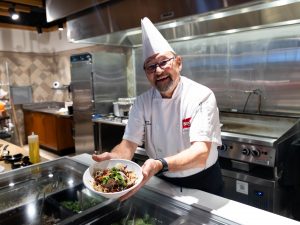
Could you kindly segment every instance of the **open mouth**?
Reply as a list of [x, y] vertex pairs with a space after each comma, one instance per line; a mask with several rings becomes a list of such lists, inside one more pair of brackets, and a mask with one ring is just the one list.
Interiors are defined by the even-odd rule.
[[159, 77], [158, 77], [156, 81], [156, 83], [159, 83], [168, 81], [168, 80], [171, 78], [167, 75]]

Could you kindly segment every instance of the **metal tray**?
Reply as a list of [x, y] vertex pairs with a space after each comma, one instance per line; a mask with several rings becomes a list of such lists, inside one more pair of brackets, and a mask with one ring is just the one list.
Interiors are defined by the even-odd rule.
[[[213, 215], [208, 212], [198, 208], [188, 205], [165, 196], [151, 190], [144, 186], [139, 192], [129, 199], [121, 203], [118, 201], [107, 202], [97, 209], [92, 211], [93, 212], [81, 216], [67, 223], [62, 224], [95, 225], [99, 224], [104, 225], [133, 224], [178, 225], [186, 224], [190, 225], [197, 224], [203, 224], [214, 225], [227, 224], [236, 225], [236, 223], [217, 216]], [[138, 223], [137, 219], [140, 222], [148, 222], [146, 223]]]
[[[68, 189], [53, 194], [46, 197], [45, 193], [41, 195], [37, 196], [32, 196], [31, 201], [23, 202], [24, 204], [17, 207], [12, 207], [5, 211], [0, 214], [0, 224], [14, 224], [18, 225], [23, 224], [57, 224], [63, 222], [65, 219], [70, 218], [79, 213], [83, 213], [83, 211], [96, 207], [101, 203], [108, 200], [100, 196], [95, 195], [87, 189], [81, 183], [81, 185]], [[79, 210], [74, 210], [75, 206], [79, 206]], [[65, 202], [71, 203], [71, 205], [66, 205]]]
[[[82, 181], [83, 174], [87, 167], [69, 158], [64, 157], [57, 160], [23, 168], [3, 174], [0, 178], [0, 200], [5, 204], [0, 212], [0, 224], [16, 224], [20, 225], [35, 224], [74, 224], [78, 225], [83, 224], [108, 224], [117, 223], [123, 220], [130, 220], [140, 218], [150, 217], [152, 222], [156, 224], [171, 224], [175, 225], [184, 224], [236, 224], [229, 221], [215, 216], [205, 211], [175, 200], [146, 187], [143, 187], [139, 192], [129, 199], [121, 203], [117, 200], [113, 199], [103, 199], [98, 196], [90, 195], [83, 186]], [[79, 212], [73, 212], [63, 206], [62, 201], [84, 201], [91, 198], [98, 202], [94, 204], [90, 205]], [[10, 200], [12, 204], [8, 206]]]
[[94, 225], [98, 224], [105, 225], [109, 225], [114, 224], [112, 225], [135, 224], [154, 224], [159, 225], [170, 224], [178, 218], [180, 217], [180, 215], [166, 210], [155, 205], [150, 204], [146, 204], [141, 201], [135, 201], [131, 202], [129, 201], [123, 204], [104, 215], [96, 219], [89, 224]]
[[38, 194], [39, 194], [38, 188], [34, 179], [27, 179], [29, 180], [22, 181], [15, 183], [10, 183], [10, 185], [2, 186], [0, 188], [0, 213], [10, 210], [25, 204], [33, 201], [38, 198]]
[[58, 204], [50, 198], [46, 198], [31, 202], [27, 204], [10, 210], [0, 214], [0, 218], [1, 224], [17, 225], [25, 225], [29, 224], [34, 225], [42, 224], [45, 225], [56, 224], [62, 220], [69, 217], [73, 215], [73, 213], [65, 209]]
[[24, 205], [41, 198], [45, 195], [46, 197], [54, 193], [77, 186], [82, 184], [82, 176], [87, 167], [68, 158], [60, 158], [60, 159], [30, 166], [20, 169], [13, 170], [7, 173], [1, 174], [0, 181], [0, 213], [7, 211], [20, 206]]

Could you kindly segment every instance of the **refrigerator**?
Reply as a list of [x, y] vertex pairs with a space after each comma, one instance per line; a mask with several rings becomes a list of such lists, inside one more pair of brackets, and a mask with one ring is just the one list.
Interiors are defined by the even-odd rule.
[[98, 139], [95, 135], [96, 125], [91, 121], [94, 114], [107, 114], [113, 111], [113, 102], [117, 100], [120, 97], [127, 97], [126, 55], [122, 53], [106, 52], [97, 52], [95, 53], [85, 53], [72, 55], [70, 59], [71, 63], [71, 89], [73, 104], [74, 137], [75, 141], [75, 148], [76, 154], [87, 153], [93, 153], [95, 149], [95, 143]]

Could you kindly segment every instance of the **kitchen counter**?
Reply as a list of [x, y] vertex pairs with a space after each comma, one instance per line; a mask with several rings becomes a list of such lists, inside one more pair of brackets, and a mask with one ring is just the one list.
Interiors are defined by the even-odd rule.
[[44, 109], [23, 109], [29, 111], [40, 112], [45, 113], [52, 114], [59, 117], [71, 117], [73, 116], [66, 113], [57, 111], [60, 109], [50, 108], [46, 108]]
[[[23, 156], [28, 156], [28, 153], [22, 148], [13, 144], [8, 142], [1, 139], [0, 140], [0, 151], [2, 156], [2, 151], [3, 151], [5, 147], [10, 153], [10, 155], [20, 154], [19, 153], [23, 154]], [[8, 171], [11, 170], [11, 164], [9, 163], [5, 163], [5, 161], [0, 161], [0, 166], [4, 167], [4, 171]]]
[[64, 103], [62, 102], [43, 102], [45, 103], [40, 103], [24, 104], [23, 106], [23, 110], [43, 113], [52, 114], [59, 117], [72, 117], [72, 115], [69, 115], [68, 112], [59, 112], [59, 109], [64, 108]]
[[127, 122], [127, 120], [126, 119], [122, 119], [117, 117], [109, 118], [105, 118], [99, 117], [101, 118], [96, 118], [92, 119], [92, 122], [102, 124], [100, 123], [107, 124], [121, 126], [126, 126]]
[[[288, 224], [300, 224], [300, 222], [266, 211], [256, 208], [231, 200], [214, 195], [198, 190], [183, 188], [182, 189], [176, 186], [170, 184], [156, 177], [152, 177], [148, 182], [146, 186], [155, 191], [189, 205], [192, 205], [201, 209], [209, 212], [213, 214], [235, 222], [241, 224], [250, 224], [248, 225], [265, 224], [279, 225]], [[93, 161], [90, 154], [83, 154], [72, 157], [75, 160], [86, 165], [90, 165]]]
[[[13, 155], [21, 153], [24, 156], [29, 156], [28, 152], [21, 147], [8, 142], [1, 139], [0, 140], [0, 151], [2, 156], [2, 149], [3, 151], [6, 146], [6, 150], [8, 150], [10, 152], [9, 155]], [[6, 163], [5, 161], [0, 161], [0, 166], [4, 167], [4, 172], [12, 170], [11, 165], [10, 163]], [[47, 161], [47, 160], [41, 157], [41, 161]]]
[[59, 112], [60, 108], [64, 107], [64, 103], [51, 103], [39, 103], [29, 104], [23, 105], [24, 122], [25, 132], [25, 136], [29, 136], [32, 132], [36, 133], [39, 137], [39, 142], [41, 147], [48, 150], [53, 151], [60, 155], [64, 155], [75, 151], [75, 147], [73, 136], [73, 116], [68, 114]]

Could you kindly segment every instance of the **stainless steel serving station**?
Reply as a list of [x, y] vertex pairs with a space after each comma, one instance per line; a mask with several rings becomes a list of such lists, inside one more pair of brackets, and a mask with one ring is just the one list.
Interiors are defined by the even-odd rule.
[[76, 159], [67, 157], [63, 157], [58, 159], [51, 161], [26, 167], [1, 174], [0, 179], [0, 224], [103, 224], [128, 224], [123, 222], [129, 222], [133, 220], [150, 221], [148, 224], [238, 224], [228, 220], [212, 214], [207, 211], [192, 206], [173, 199], [149, 188], [145, 187], [138, 192], [134, 197], [122, 203], [117, 200], [107, 199], [92, 193], [83, 186], [82, 180], [83, 174], [88, 167]]

